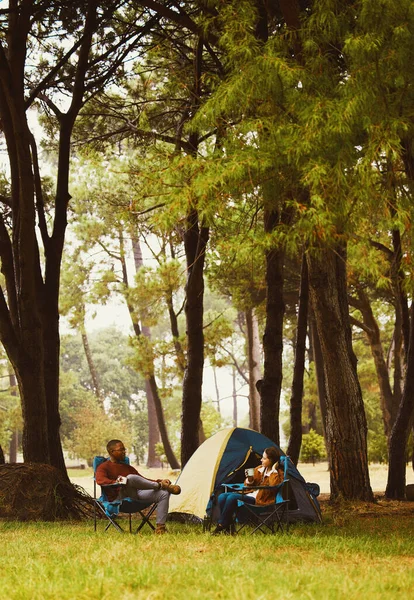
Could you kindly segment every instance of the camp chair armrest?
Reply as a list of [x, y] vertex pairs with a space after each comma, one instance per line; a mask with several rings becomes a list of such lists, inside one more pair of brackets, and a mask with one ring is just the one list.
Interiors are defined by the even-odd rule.
[[289, 481], [290, 480], [285, 480], [282, 482], [274, 486], [249, 486], [251, 485], [244, 486], [244, 489], [255, 490], [264, 489], [271, 490], [275, 490], [280, 489], [283, 485]]
[[120, 487], [121, 484], [119, 483], [112, 483], [114, 484], [110, 484], [100, 485], [101, 488], [105, 489], [107, 488]]
[[223, 484], [224, 487], [227, 492], [227, 488], [228, 488], [232, 491], [237, 492], [242, 491], [246, 489], [243, 483], [236, 483], [232, 484]]

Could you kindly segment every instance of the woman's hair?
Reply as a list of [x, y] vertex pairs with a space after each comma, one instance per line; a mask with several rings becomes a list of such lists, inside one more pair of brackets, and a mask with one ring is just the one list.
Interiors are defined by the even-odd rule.
[[267, 448], [264, 451], [269, 459], [271, 460], [272, 465], [273, 465], [278, 462], [279, 459], [281, 455], [281, 451], [277, 448], [274, 446]]

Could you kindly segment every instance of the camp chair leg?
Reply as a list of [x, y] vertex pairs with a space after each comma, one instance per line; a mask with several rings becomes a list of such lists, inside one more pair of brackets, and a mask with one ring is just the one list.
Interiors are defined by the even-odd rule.
[[156, 510], [157, 504], [153, 504], [146, 515], [139, 511], [140, 517], [141, 515], [142, 520], [135, 533], [136, 534], [143, 528], [145, 524], [148, 524], [151, 528], [152, 530], [156, 530], [155, 529], [154, 525], [150, 522], [150, 518], [154, 511]]
[[211, 516], [205, 515], [203, 519], [202, 526], [203, 524], [203, 533], [208, 532], [212, 531], [211, 530], [212, 521]]
[[[108, 520], [110, 522], [106, 525], [105, 529], [105, 533], [109, 528], [109, 527], [113, 526], [120, 532], [124, 533], [124, 531], [120, 525], [111, 517], [106, 513], [104, 508], [102, 506], [98, 500], [94, 500], [94, 509], [95, 511], [97, 506], [100, 510]], [[97, 530], [96, 519], [95, 521], [95, 531]]]
[[122, 528], [116, 521], [116, 520], [109, 517], [108, 518], [109, 522], [106, 527], [105, 530], [106, 531], [112, 526], [114, 526], [119, 532], [124, 533], [126, 532], [122, 529]]
[[245, 521], [236, 531], [237, 535], [246, 525], [251, 525], [253, 529], [250, 533], [251, 535], [258, 531], [266, 534], [268, 530], [273, 534], [278, 531], [282, 533], [284, 532], [286, 527], [287, 532], [289, 528], [288, 513], [288, 501], [284, 501], [283, 503], [278, 503], [277, 508], [268, 514], [259, 515], [249, 504], [244, 504], [245, 516]]

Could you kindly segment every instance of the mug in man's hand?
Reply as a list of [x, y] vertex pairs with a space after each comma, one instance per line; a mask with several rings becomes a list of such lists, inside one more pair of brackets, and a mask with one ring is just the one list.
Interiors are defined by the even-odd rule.
[[245, 474], [246, 478], [249, 478], [254, 476], [254, 468], [247, 468], [249, 469], [245, 469]]

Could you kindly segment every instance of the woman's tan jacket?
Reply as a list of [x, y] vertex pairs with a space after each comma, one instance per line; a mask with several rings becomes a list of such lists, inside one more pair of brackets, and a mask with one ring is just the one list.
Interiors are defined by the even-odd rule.
[[[269, 475], [264, 475], [265, 468], [262, 466], [255, 467], [253, 482], [248, 483], [246, 479], [245, 483], [246, 486], [274, 486], [283, 482], [284, 478], [284, 472], [282, 468], [276, 468], [280, 465], [273, 465]], [[260, 489], [257, 494], [255, 504], [260, 505], [270, 504], [275, 501], [276, 491], [272, 490]]]

